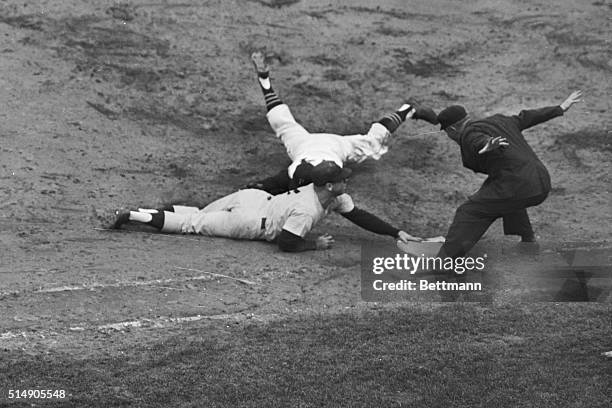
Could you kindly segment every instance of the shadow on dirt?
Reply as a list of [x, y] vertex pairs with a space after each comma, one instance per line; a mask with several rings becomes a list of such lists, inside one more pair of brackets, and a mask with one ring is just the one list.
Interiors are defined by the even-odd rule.
[[607, 41], [586, 35], [578, 35], [570, 29], [568, 30], [556, 30], [546, 34], [547, 40], [552, 44], [556, 45], [555, 50], [555, 55], [562, 56], [570, 50], [580, 49], [581, 51], [577, 57], [573, 51], [568, 55], [574, 55], [571, 59], [576, 59], [580, 65], [586, 68], [603, 71], [612, 71], [612, 66], [610, 63], [609, 45]]
[[545, 34], [545, 36], [549, 42], [562, 46], [577, 47], [582, 47], [592, 45], [604, 45], [605, 41], [597, 39], [587, 36], [579, 36], [574, 32], [570, 30], [556, 30]]
[[74, 60], [78, 72], [89, 72], [92, 78], [129, 87], [146, 92], [159, 92], [167, 89], [171, 83], [184, 78], [184, 74], [168, 68], [154, 70], [149, 67], [159, 65], [158, 58], [165, 59], [169, 57], [170, 45], [168, 41], [141, 34], [124, 27], [95, 27], [91, 18], [83, 18], [58, 22], [59, 26], [54, 34], [60, 38], [63, 44], [57, 48], [58, 55], [67, 60]]
[[352, 12], [384, 15], [386, 16], [403, 20], [416, 20], [427, 21], [435, 19], [437, 15], [429, 14], [407, 12], [402, 10], [396, 9], [389, 10], [382, 9], [379, 5], [375, 8], [366, 7], [360, 6], [346, 6], [341, 8]]
[[396, 37], [401, 38], [406, 38], [411, 37], [412, 33], [408, 31], [396, 29], [389, 27], [384, 26], [376, 29], [375, 32], [384, 36]]
[[555, 141], [555, 145], [562, 147], [571, 147], [581, 149], [590, 149], [602, 151], [612, 152], [612, 131], [599, 129], [583, 129], [575, 132], [566, 133], [558, 136]]
[[417, 60], [413, 58], [413, 52], [398, 48], [393, 50], [393, 56], [395, 61], [397, 61], [398, 70], [406, 74], [422, 77], [451, 76], [455, 75], [461, 72], [457, 67], [445, 61], [451, 60], [451, 55], [429, 55], [422, 59]]
[[273, 132], [266, 118], [266, 112], [264, 106], [247, 106], [238, 114], [231, 118], [231, 120], [234, 124], [234, 126], [242, 132], [267, 132], [273, 135]]
[[388, 154], [389, 161], [403, 168], [408, 168], [418, 170], [429, 168], [436, 168], [438, 162], [434, 159], [436, 152], [436, 143], [430, 139], [403, 139], [400, 146], [393, 147]]
[[334, 94], [331, 90], [318, 87], [314, 85], [307, 83], [300, 83], [293, 86], [293, 90], [291, 92], [297, 95], [307, 98], [314, 98], [312, 97], [329, 100], [334, 98]]
[[256, 3], [266, 7], [273, 8], [280, 8], [293, 5], [298, 3], [302, 0], [270, 0], [266, 1], [262, 0], [248, 0], [254, 3]]
[[334, 67], [345, 68], [346, 64], [341, 60], [334, 58], [329, 57], [323, 54], [311, 56], [305, 58], [306, 61], [314, 64], [329, 67]]
[[130, 6], [127, 2], [125, 3], [119, 3], [111, 7], [107, 10], [107, 14], [110, 14], [113, 18], [118, 19], [124, 21], [132, 21], [138, 15], [134, 6]]
[[12, 27], [23, 29], [28, 29], [38, 31], [44, 31], [44, 22], [39, 16], [35, 15], [28, 15], [10, 16], [0, 15], [0, 22], [4, 23]]
[[161, 103], [153, 103], [148, 106], [134, 106], [126, 108], [122, 114], [133, 120], [148, 123], [154, 125], [165, 125], [169, 124], [186, 131], [196, 136], [200, 137], [208, 132], [215, 130], [215, 126], [211, 124], [210, 117], [214, 117], [214, 114], [207, 115], [208, 119], [205, 120], [191, 113], [182, 113], [177, 111], [175, 107], [164, 105]]
[[566, 133], [558, 136], [554, 142], [554, 147], [561, 150], [567, 161], [576, 168], [587, 168], [591, 166], [584, 163], [578, 151], [584, 149], [604, 152], [612, 152], [612, 143], [610, 139], [610, 131], [589, 129], [584, 129], [576, 132]]

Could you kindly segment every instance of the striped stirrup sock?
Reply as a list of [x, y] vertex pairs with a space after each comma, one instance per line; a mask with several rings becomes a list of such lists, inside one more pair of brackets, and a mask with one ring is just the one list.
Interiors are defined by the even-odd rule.
[[404, 122], [408, 114], [412, 108], [412, 106], [408, 104], [405, 104], [396, 111], [392, 113], [386, 114], [383, 118], [378, 121], [381, 124], [386, 127], [389, 132], [392, 133], [399, 127], [402, 122]]

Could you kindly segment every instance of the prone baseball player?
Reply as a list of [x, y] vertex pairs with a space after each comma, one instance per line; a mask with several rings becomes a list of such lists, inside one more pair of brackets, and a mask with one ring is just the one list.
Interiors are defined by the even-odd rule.
[[330, 248], [335, 240], [327, 233], [311, 240], [305, 237], [317, 223], [332, 212], [338, 213], [360, 227], [377, 234], [386, 235], [405, 243], [422, 240], [396, 228], [372, 214], [355, 206], [352, 199], [345, 191], [351, 169], [342, 168], [332, 161], [325, 160], [313, 167], [310, 173], [312, 183], [276, 196], [258, 189], [249, 189], [241, 190], [217, 200], [203, 208], [174, 205], [163, 209], [118, 210], [114, 214], [114, 220], [111, 228], [120, 228], [125, 224], [131, 222], [147, 224], [167, 233], [187, 233], [238, 239], [276, 241], [278, 246], [282, 251], [295, 252]]
[[251, 57], [258, 76], [258, 81], [264, 96], [267, 112], [267, 118], [276, 135], [283, 143], [292, 162], [290, 166], [273, 176], [248, 184], [246, 188], [257, 188], [272, 194], [278, 194], [311, 182], [310, 173], [312, 168], [323, 161], [331, 161], [342, 167], [346, 164], [360, 163], [367, 159], [378, 159], [387, 152], [390, 135], [408, 118], [425, 120], [433, 124], [437, 124], [437, 116], [432, 109], [418, 106], [414, 103], [405, 103], [397, 111], [388, 114], [372, 125], [366, 134], [349, 135], [345, 136], [327, 133], [310, 133], [295, 120], [288, 106], [281, 101], [271, 86], [269, 70], [262, 52], [254, 52]]

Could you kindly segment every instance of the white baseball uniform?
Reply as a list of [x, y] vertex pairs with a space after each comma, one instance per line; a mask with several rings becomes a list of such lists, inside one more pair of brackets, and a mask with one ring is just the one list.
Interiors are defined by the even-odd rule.
[[288, 170], [289, 176], [292, 178], [297, 166], [304, 160], [310, 163], [314, 166], [325, 160], [333, 161], [342, 168], [345, 163], [359, 163], [369, 158], [378, 159], [389, 150], [387, 144], [390, 134], [386, 127], [377, 122], [372, 124], [367, 134], [361, 134], [344, 136], [326, 133], [310, 133], [302, 126], [296, 122], [287, 104], [281, 104], [271, 109], [267, 114], [268, 121], [278, 137], [283, 143], [292, 162]]
[[229, 238], [273, 241], [283, 229], [302, 238], [322, 219], [331, 212], [346, 213], [354, 210], [354, 204], [351, 197], [345, 193], [334, 198], [327, 208], [323, 208], [314, 189], [314, 185], [310, 184], [297, 190], [274, 196], [261, 190], [251, 189], [241, 190], [218, 200], [201, 209], [196, 207], [174, 206], [174, 212], [166, 212], [162, 231], [174, 233], [190, 233]]

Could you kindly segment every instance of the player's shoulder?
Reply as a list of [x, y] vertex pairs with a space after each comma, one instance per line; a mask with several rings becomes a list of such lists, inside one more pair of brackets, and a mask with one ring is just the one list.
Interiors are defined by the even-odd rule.
[[296, 209], [309, 209], [313, 207], [318, 200], [318, 198], [311, 185], [307, 185], [282, 193], [280, 200], [281, 200], [288, 206], [294, 207]]

